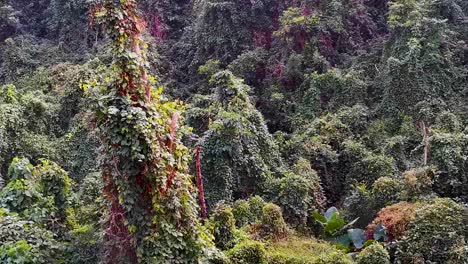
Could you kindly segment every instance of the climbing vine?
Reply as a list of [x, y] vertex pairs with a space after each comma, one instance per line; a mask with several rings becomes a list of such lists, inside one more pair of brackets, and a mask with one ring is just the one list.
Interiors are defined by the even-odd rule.
[[189, 130], [184, 125], [180, 112], [185, 109], [180, 101], [169, 101], [162, 96], [162, 89], [153, 88], [154, 79], [147, 74], [147, 64], [144, 51], [146, 46], [141, 37], [145, 24], [138, 14], [135, 0], [97, 0], [92, 11], [92, 22], [105, 26], [111, 45], [114, 59], [106, 74], [84, 85], [90, 94], [94, 91], [99, 91], [94, 107], [96, 125], [101, 137], [102, 147], [102, 171], [105, 184], [104, 191], [110, 204], [107, 235], [106, 263], [196, 263], [204, 246], [208, 240], [197, 219], [196, 189], [192, 185], [191, 177], [188, 173], [189, 151], [181, 142], [181, 137]]

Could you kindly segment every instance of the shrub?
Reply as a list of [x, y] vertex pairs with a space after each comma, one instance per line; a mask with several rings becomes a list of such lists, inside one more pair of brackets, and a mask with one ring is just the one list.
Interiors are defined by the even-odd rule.
[[8, 168], [8, 172], [7, 175], [9, 176], [10, 180], [23, 179], [31, 179], [32, 177], [33, 166], [28, 159], [15, 157]]
[[406, 197], [410, 199], [416, 199], [419, 197], [431, 194], [432, 192], [432, 187], [434, 176], [434, 169], [429, 167], [418, 168], [412, 169], [403, 173], [405, 187]]
[[25, 217], [31, 220], [40, 221], [51, 215], [51, 213], [55, 211], [51, 197], [44, 197], [41, 193], [37, 191], [36, 187], [31, 180], [18, 179], [10, 181], [0, 192], [0, 207], [19, 214], [23, 217]]
[[315, 263], [316, 264], [352, 264], [354, 263], [350, 257], [345, 253], [337, 251], [327, 254], [323, 254], [318, 257]]
[[401, 182], [395, 179], [388, 177], [382, 177], [377, 179], [372, 186], [371, 192], [375, 208], [380, 209], [386, 206], [396, 203], [401, 200], [403, 186]]
[[38, 179], [39, 183], [39, 188], [41, 192], [45, 196], [49, 196], [53, 197], [55, 205], [59, 210], [63, 217], [65, 208], [68, 206], [70, 193], [71, 181], [69, 177], [67, 172], [63, 170], [60, 166], [53, 162], [46, 160], [40, 160], [40, 164], [36, 166], [33, 172], [33, 176]]
[[431, 203], [425, 205], [418, 209], [414, 218], [411, 222], [405, 238], [400, 245], [398, 249], [398, 259], [404, 262], [417, 259], [427, 263], [446, 263], [451, 257], [450, 249], [456, 245], [459, 241], [463, 241], [468, 233], [468, 209], [447, 198], [437, 198]]
[[287, 228], [284, 220], [282, 214], [281, 208], [276, 205], [271, 203], [267, 203], [263, 208], [263, 214], [261, 222], [261, 229], [262, 237], [270, 237], [274, 239], [279, 239], [283, 238], [287, 236]]
[[251, 212], [250, 203], [246, 200], [238, 200], [233, 204], [233, 208], [232, 210], [236, 223], [236, 227], [241, 227], [254, 221], [254, 216], [252, 210]]
[[448, 133], [436, 131], [433, 132], [430, 138], [430, 160], [438, 169], [434, 179], [434, 190], [442, 196], [451, 197], [462, 196], [468, 194], [468, 164], [467, 160], [468, 154], [468, 131], [466, 128], [464, 132], [458, 132]]
[[401, 202], [384, 208], [378, 212], [377, 216], [369, 226], [368, 224], [367, 231], [368, 237], [371, 237], [374, 231], [376, 226], [379, 224], [383, 225], [387, 230], [387, 235], [389, 240], [397, 240], [402, 238], [408, 228], [410, 223], [414, 217], [417, 208], [416, 204], [405, 202]]
[[267, 262], [266, 251], [263, 243], [255, 241], [246, 241], [237, 245], [226, 253], [233, 264], [266, 264]]
[[309, 212], [315, 209], [314, 205], [313, 188], [310, 180], [302, 176], [294, 174], [289, 174], [279, 181], [279, 193], [276, 199], [274, 199], [275, 203], [279, 204], [283, 210], [285, 219], [290, 223], [296, 225], [303, 225], [306, 223]]
[[14, 243], [6, 243], [0, 246], [0, 259], [1, 263], [6, 264], [22, 264], [35, 263], [35, 257], [32, 251], [33, 247], [28, 244], [27, 241], [21, 240]]
[[458, 241], [455, 245], [450, 248], [449, 253], [449, 257], [447, 263], [447, 264], [451, 264], [468, 263], [468, 245], [465, 239], [460, 241]]
[[251, 197], [249, 200], [248, 199], [251, 212], [255, 221], [261, 219], [263, 212], [263, 207], [264, 207], [266, 203], [261, 197], [256, 195], [256, 196]]
[[308, 262], [296, 256], [285, 255], [281, 255], [280, 254], [272, 256], [268, 260], [268, 264], [308, 264]]
[[354, 225], [357, 227], [362, 228], [369, 224], [375, 216], [377, 212], [377, 210], [373, 208], [373, 199], [372, 194], [367, 188], [365, 184], [353, 184], [352, 187], [351, 194], [345, 198], [344, 205], [343, 204], [345, 218], [349, 221], [359, 218]]
[[234, 216], [232, 212], [232, 208], [227, 205], [221, 203], [218, 204], [211, 217], [209, 223], [210, 228], [213, 232], [215, 245], [219, 248], [224, 250], [228, 249], [232, 247], [232, 241], [234, 238], [236, 229], [235, 224], [235, 220]]
[[205, 249], [205, 257], [203, 258], [201, 263], [206, 264], [229, 264], [231, 263], [229, 259], [223, 252], [216, 248], [207, 248], [209, 249]]
[[375, 243], [365, 248], [358, 254], [357, 259], [357, 264], [390, 264], [390, 257], [388, 253], [382, 245], [378, 243]]
[[394, 159], [391, 157], [383, 154], [375, 153], [366, 148], [362, 143], [351, 140], [348, 140], [342, 143], [344, 148], [343, 156], [350, 164], [349, 172], [346, 177], [346, 181], [348, 184], [352, 184], [356, 182], [365, 183], [368, 188], [379, 178], [392, 176], [394, 173]]
[[285, 220], [290, 223], [296, 226], [305, 226], [307, 222], [307, 219], [311, 212], [321, 208], [325, 202], [325, 200], [320, 183], [320, 179], [315, 171], [310, 167], [310, 162], [302, 158], [300, 158], [292, 168], [293, 173], [287, 173], [285, 177], [279, 180], [278, 194], [274, 195], [273, 200], [276, 204], [280, 205], [283, 210]]
[[222, 71], [212, 76], [210, 82], [216, 92], [214, 95], [217, 115], [213, 119], [203, 136], [200, 143], [203, 147], [202, 167], [204, 168], [205, 196], [208, 208], [212, 209], [214, 204], [222, 200], [231, 202], [241, 197], [245, 197], [263, 192], [269, 179], [282, 174], [283, 164], [277, 143], [269, 132], [262, 115], [251, 103], [247, 92], [250, 88], [243, 84], [241, 80], [234, 77], [229, 71]]
[[[27, 263], [48, 264], [63, 263], [64, 255], [64, 250], [63, 245], [54, 239], [51, 232], [40, 227], [34, 223], [29, 221], [25, 221], [14, 215], [2, 213], [0, 211], [0, 246], [0, 257], [1, 263]], [[11, 262], [4, 262], [5, 256], [5, 250], [8, 255], [8, 257], [14, 260]], [[14, 262], [23, 257], [23, 262]], [[30, 256], [34, 259], [31, 261], [27, 261]], [[14, 255], [10, 256], [10, 251]]]
[[[308, 264], [325, 263], [330, 264], [334, 263], [333, 260], [338, 260], [338, 263], [352, 263], [347, 255], [331, 244], [313, 239], [291, 236], [287, 240], [277, 241], [273, 241], [268, 244], [268, 264]], [[328, 255], [334, 255], [333, 257], [327, 258]]]

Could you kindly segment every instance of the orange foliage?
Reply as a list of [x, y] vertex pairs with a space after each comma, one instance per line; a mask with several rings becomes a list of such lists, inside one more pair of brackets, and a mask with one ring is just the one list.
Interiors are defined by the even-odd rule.
[[387, 228], [387, 233], [389, 240], [393, 240], [400, 239], [408, 228], [411, 220], [415, 217], [415, 213], [417, 208], [416, 204], [405, 202], [402, 202], [386, 207], [380, 210], [373, 222], [367, 226], [367, 232], [368, 236], [372, 237], [376, 225], [380, 223]]

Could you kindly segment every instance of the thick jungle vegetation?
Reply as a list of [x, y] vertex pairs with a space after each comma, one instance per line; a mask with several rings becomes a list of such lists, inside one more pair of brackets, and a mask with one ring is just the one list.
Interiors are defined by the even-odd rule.
[[11, 264], [200, 264], [468, 264], [468, 0], [33, 0], [0, 0], [0, 263]]

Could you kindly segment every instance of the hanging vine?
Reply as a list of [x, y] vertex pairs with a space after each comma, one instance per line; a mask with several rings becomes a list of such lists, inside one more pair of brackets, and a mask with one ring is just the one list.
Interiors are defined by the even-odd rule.
[[96, 125], [100, 133], [102, 144], [102, 168], [105, 185], [105, 194], [111, 205], [107, 233], [106, 263], [197, 263], [199, 257], [208, 240], [197, 219], [196, 189], [192, 184], [191, 177], [188, 173], [189, 151], [181, 142], [181, 137], [189, 130], [182, 123], [180, 112], [184, 110], [184, 105], [177, 101], [168, 101], [161, 95], [162, 89], [153, 88], [153, 78], [148, 76], [144, 42], [141, 37], [145, 24], [137, 13], [136, 0], [97, 0], [91, 12], [93, 22], [104, 26], [110, 39], [114, 60], [107, 74], [98, 81], [92, 81], [86, 86], [92, 86], [101, 92], [95, 104]]

